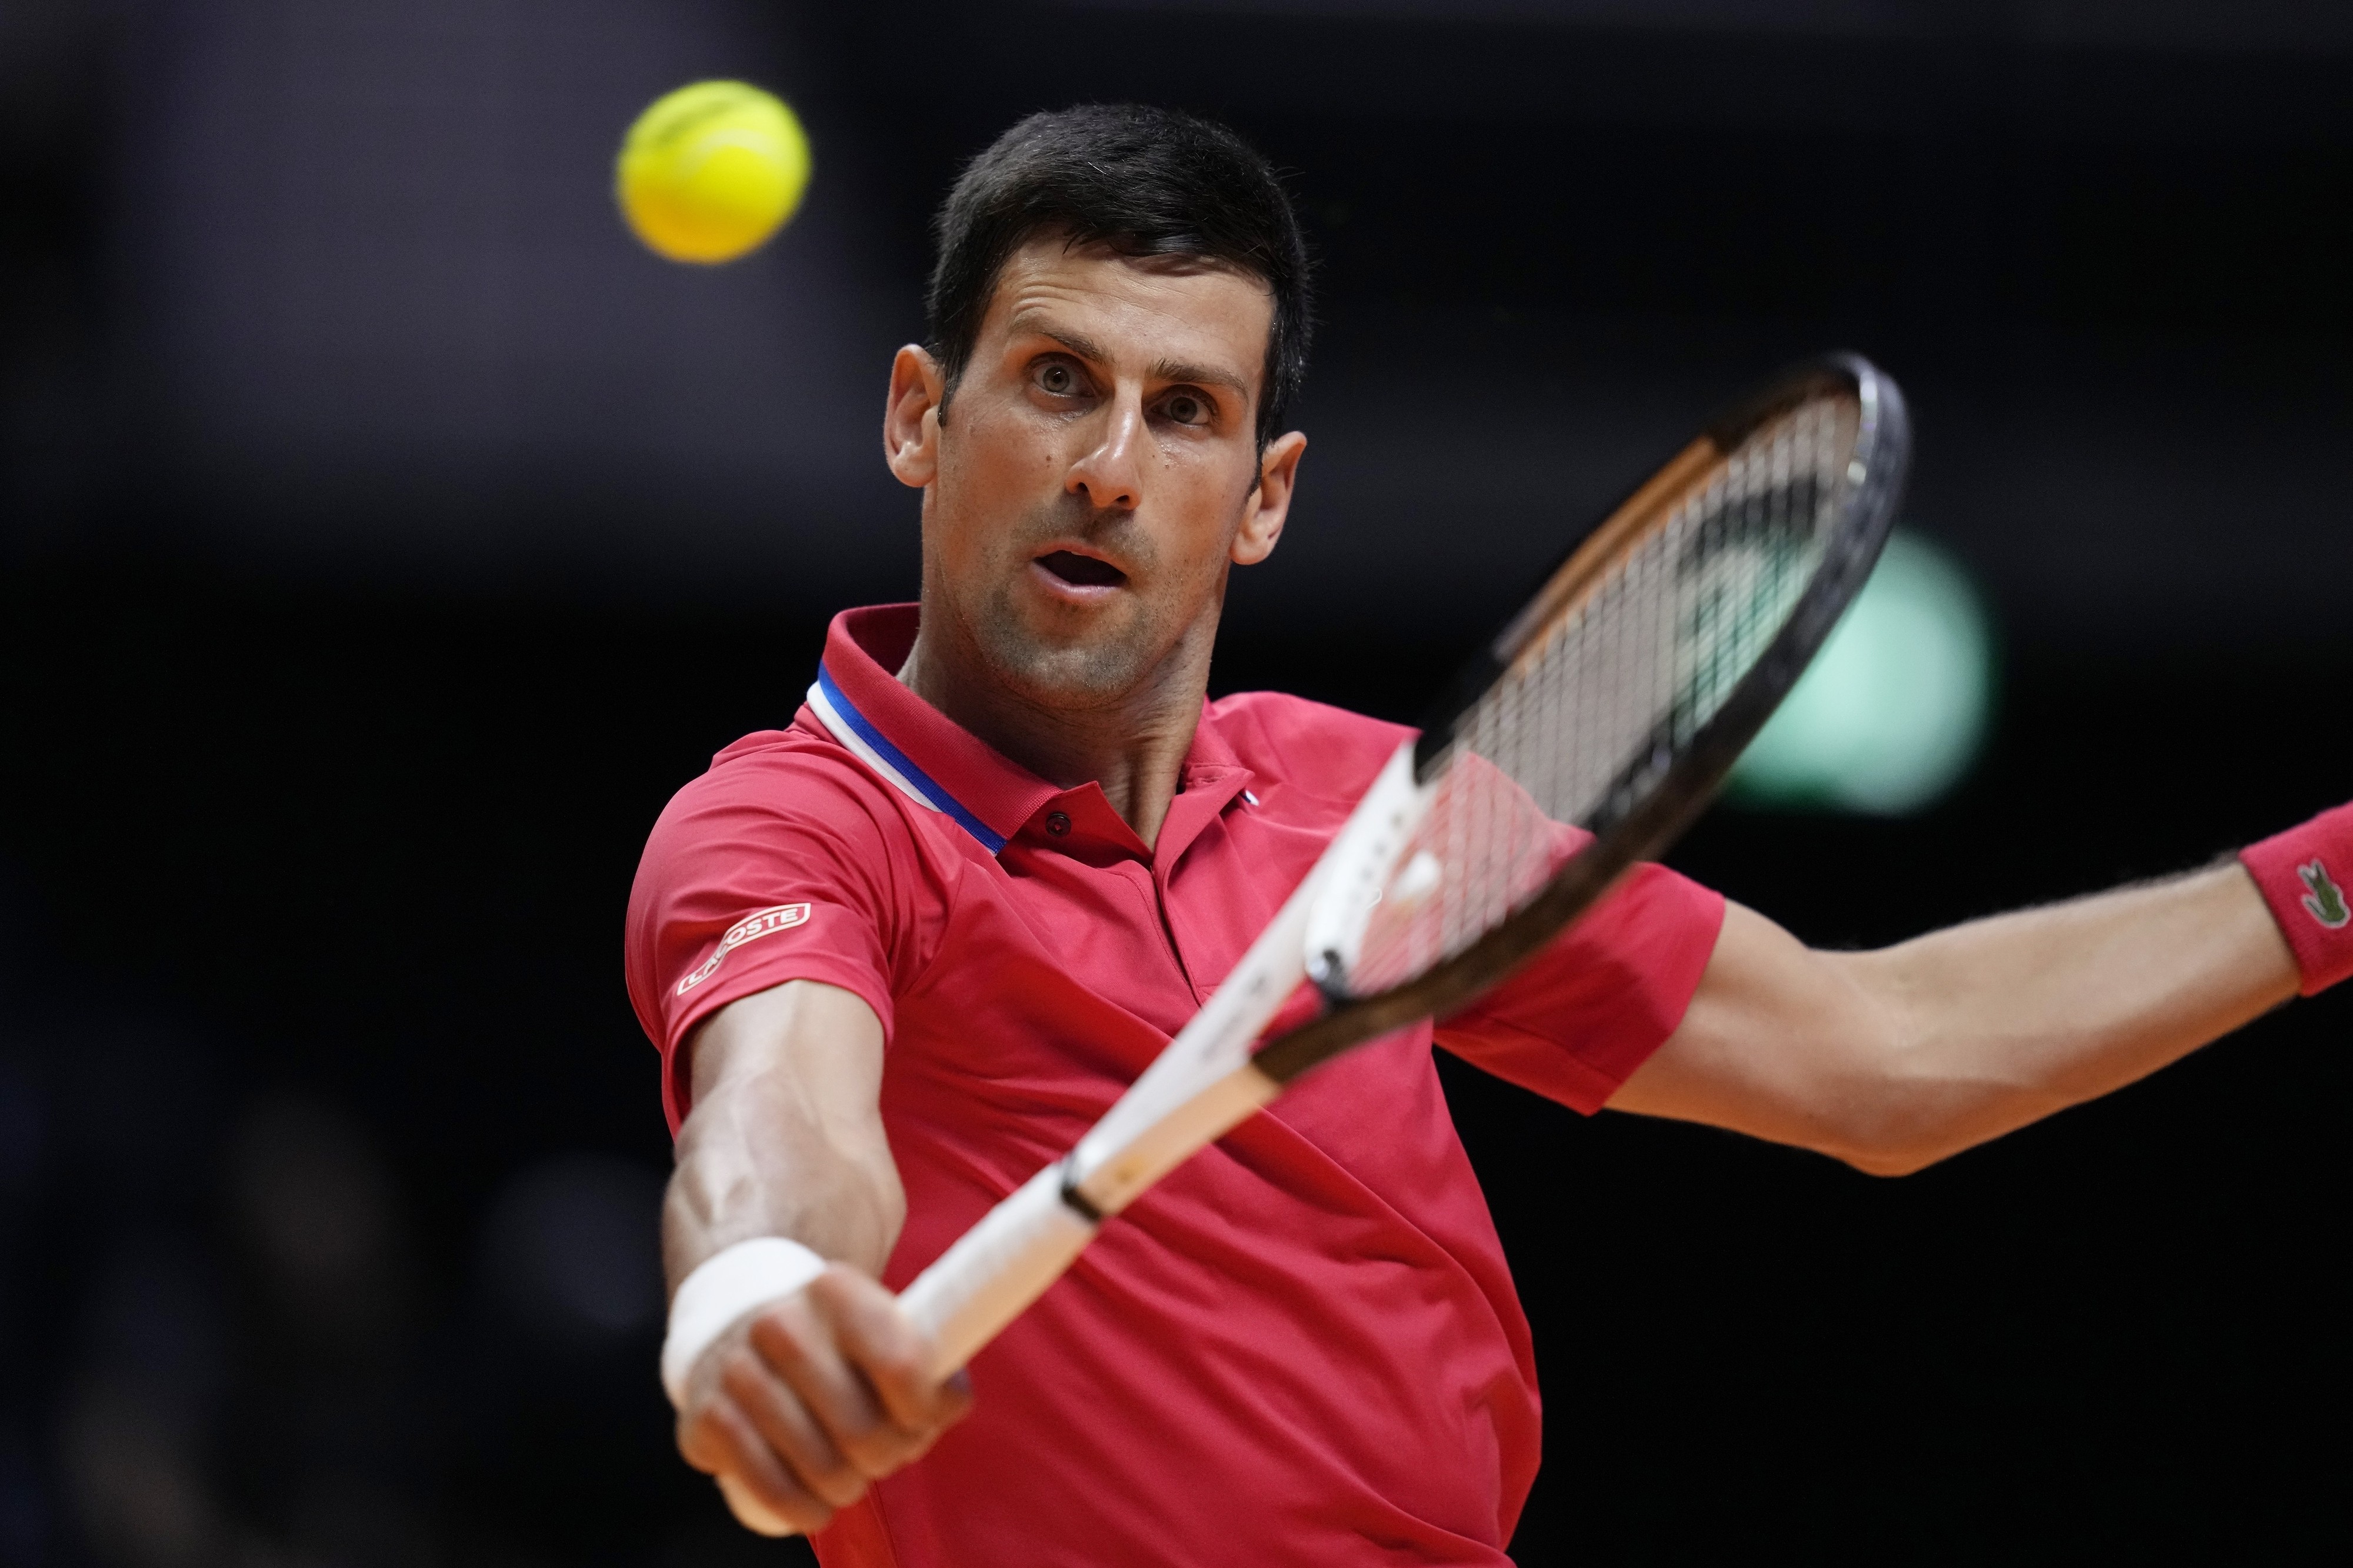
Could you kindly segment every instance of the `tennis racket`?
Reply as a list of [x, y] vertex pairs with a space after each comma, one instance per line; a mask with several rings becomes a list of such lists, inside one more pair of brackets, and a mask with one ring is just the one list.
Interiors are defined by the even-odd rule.
[[[901, 1305], [934, 1337], [940, 1374], [963, 1365], [1069, 1268], [1105, 1220], [1320, 1062], [1425, 1017], [1443, 1016], [1504, 979], [1590, 907], [1637, 861], [1656, 856], [1700, 814], [1730, 767], [1798, 678], [1873, 566], [1895, 510], [1909, 453], [1908, 418], [1896, 385], [1862, 358], [1837, 355], [1787, 373], [1716, 420], [1581, 539], [1467, 669], [1419, 737], [1395, 752], [1314, 868], [1201, 1010], [1076, 1147], [1003, 1201], [909, 1286]], [[1280, 1014], [1290, 1026], [1260, 1044]]]

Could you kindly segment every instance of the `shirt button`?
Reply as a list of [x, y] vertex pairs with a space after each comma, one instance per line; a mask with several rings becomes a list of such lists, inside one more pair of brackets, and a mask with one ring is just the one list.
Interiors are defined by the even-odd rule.
[[1047, 814], [1045, 823], [1048, 832], [1054, 837], [1065, 837], [1071, 830], [1071, 819], [1065, 813], [1056, 811]]

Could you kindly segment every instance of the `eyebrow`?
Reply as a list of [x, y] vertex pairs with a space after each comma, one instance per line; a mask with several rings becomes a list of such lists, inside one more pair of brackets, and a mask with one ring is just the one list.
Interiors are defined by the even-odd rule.
[[1241, 379], [1229, 372], [1181, 362], [1161, 361], [1153, 367], [1153, 374], [1158, 380], [1223, 387], [1232, 391], [1247, 404], [1251, 391]]
[[[1163, 360], [1153, 364], [1151, 374], [1156, 380], [1221, 387], [1232, 391], [1247, 405], [1252, 393], [1249, 385], [1233, 373], [1186, 362]], [[1111, 357], [1105, 349], [1082, 334], [1022, 322], [1018, 317], [1012, 324], [1016, 330], [1032, 331], [1057, 342], [1079, 356], [1097, 363], [1107, 363]]]

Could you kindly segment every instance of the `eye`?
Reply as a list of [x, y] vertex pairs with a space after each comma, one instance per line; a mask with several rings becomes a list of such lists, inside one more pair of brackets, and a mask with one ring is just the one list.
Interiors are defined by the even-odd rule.
[[1212, 414], [1207, 400], [1196, 394], [1188, 392], [1176, 392], [1164, 401], [1163, 409], [1166, 416], [1177, 424], [1189, 426], [1208, 423]]
[[1079, 380], [1074, 371], [1069, 364], [1059, 362], [1048, 362], [1039, 368], [1034, 378], [1037, 385], [1050, 395], [1064, 396], [1075, 394], [1079, 389]]

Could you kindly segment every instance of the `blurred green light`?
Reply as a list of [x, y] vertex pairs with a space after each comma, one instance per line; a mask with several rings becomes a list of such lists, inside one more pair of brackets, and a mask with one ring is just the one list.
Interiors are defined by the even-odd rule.
[[1981, 599], [1960, 567], [1943, 552], [1913, 534], [1892, 536], [1873, 574], [1800, 680], [1736, 765], [1729, 784], [1732, 797], [1748, 804], [1894, 816], [1920, 810], [1938, 798], [1965, 774], [1984, 736], [1994, 685], [1992, 635]]

